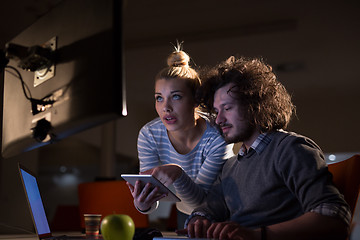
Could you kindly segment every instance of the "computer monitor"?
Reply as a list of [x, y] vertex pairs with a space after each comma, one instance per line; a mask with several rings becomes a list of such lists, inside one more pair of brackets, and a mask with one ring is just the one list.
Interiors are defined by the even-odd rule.
[[7, 44], [6, 52], [10, 61], [4, 71], [2, 129], [2, 156], [6, 158], [62, 139], [73, 134], [117, 118], [127, 116], [125, 89], [124, 68], [122, 40], [122, 0], [63, 0], [54, 8], [18, 35]]

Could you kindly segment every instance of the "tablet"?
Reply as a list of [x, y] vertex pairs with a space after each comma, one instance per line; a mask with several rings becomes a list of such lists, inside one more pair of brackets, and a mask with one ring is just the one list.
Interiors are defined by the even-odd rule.
[[162, 193], [166, 193], [169, 195], [159, 200], [161, 201], [165, 201], [180, 202], [181, 200], [168, 188], [164, 185], [157, 179], [151, 175], [130, 174], [129, 174], [121, 174], [121, 177], [132, 185], [134, 186], [136, 181], [139, 180], [141, 181], [141, 185], [142, 189], [144, 187], [146, 183], [150, 183], [154, 186], [155, 186], [159, 187], [159, 191]]

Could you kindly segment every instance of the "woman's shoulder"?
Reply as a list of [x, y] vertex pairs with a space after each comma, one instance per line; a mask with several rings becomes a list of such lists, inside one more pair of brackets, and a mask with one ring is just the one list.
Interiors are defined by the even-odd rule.
[[220, 146], [221, 145], [225, 146], [226, 144], [226, 143], [218, 128], [210, 122], [211, 121], [206, 120], [206, 128], [203, 134], [202, 139], [201, 141], [206, 143], [208, 147], [213, 146], [213, 144]]
[[155, 135], [153, 134], [159, 135], [160, 133], [165, 131], [166, 133], [166, 129], [165, 127], [160, 119], [161, 118], [156, 118], [152, 120], [144, 125], [140, 130], [139, 134], [142, 135], [150, 135], [148, 134]]
[[216, 126], [217, 125], [212, 124], [208, 119], [204, 119], [206, 123], [206, 129], [204, 133], [207, 134], [217, 136], [221, 136], [221, 134], [219, 130]]
[[146, 123], [142, 128], [143, 129], [162, 129], [160, 128], [165, 127], [162, 122], [160, 118], [158, 117]]

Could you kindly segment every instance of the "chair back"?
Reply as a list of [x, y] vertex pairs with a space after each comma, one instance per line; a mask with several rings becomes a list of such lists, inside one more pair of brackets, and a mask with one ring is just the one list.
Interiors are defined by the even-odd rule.
[[360, 238], [360, 196], [359, 196], [356, 204], [354, 212], [352, 217], [352, 221], [350, 227], [350, 234], [349, 239], [352, 240], [359, 240]]
[[328, 170], [332, 173], [333, 177], [333, 181], [335, 185], [344, 196], [345, 200], [349, 204], [351, 212], [354, 213], [355, 206], [359, 195], [360, 185], [360, 155], [357, 154], [346, 160], [328, 165]]
[[149, 227], [148, 215], [142, 214], [134, 208], [133, 198], [125, 181], [114, 181], [100, 181], [94, 182], [82, 183], [78, 185], [79, 209], [80, 216], [81, 220], [81, 226], [83, 230], [85, 226], [83, 214], [87, 214], [91, 213], [98, 214], [102, 214], [102, 218], [108, 215], [113, 214], [124, 214], [128, 215], [133, 219], [136, 228], [145, 228]]

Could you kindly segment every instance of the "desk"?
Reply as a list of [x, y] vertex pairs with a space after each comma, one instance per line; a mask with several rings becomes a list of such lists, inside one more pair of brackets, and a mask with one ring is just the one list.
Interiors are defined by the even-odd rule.
[[30, 240], [38, 240], [38, 238], [36, 234], [0, 234], [0, 239], [13, 239]]
[[[14, 239], [25, 240], [39, 240], [37, 234], [33, 233], [35, 234], [0, 234], [0, 240], [6, 239], [10, 240]], [[83, 234], [80, 232], [54, 232], [53, 235], [56, 236], [60, 236], [64, 235], [71, 236], [84, 236], [84, 240], [85, 240], [85, 234]]]
[[[0, 234], [0, 240], [6, 239], [9, 240], [15, 239], [24, 240], [38, 240], [38, 238], [36, 234], [35, 233], [33, 234]], [[75, 236], [86, 235], [79, 233], [81, 232], [56, 232], [52, 234], [55, 236], [59, 236], [64, 235], [71, 236]], [[163, 232], [164, 237], [168, 237], [173, 238], [171, 237], [175, 237], [178, 235], [174, 232]], [[178, 237], [181, 238], [186, 238], [184, 237]], [[85, 237], [84, 240], [86, 240]]]

